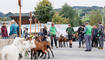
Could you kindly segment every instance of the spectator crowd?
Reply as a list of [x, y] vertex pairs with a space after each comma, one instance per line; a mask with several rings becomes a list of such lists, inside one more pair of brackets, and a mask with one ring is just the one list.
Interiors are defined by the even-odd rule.
[[[92, 47], [98, 48], [99, 49], [103, 49], [104, 47], [104, 27], [101, 22], [100, 24], [99, 22], [98, 26], [94, 25], [94, 26], [89, 25], [89, 24], [87, 21], [86, 23], [82, 25], [79, 27], [77, 32], [78, 34], [79, 48], [83, 47], [84, 48], [86, 44], [86, 50], [84, 51], [92, 51]], [[19, 26], [15, 24], [15, 22], [13, 19], [11, 22], [10, 28], [10, 32], [8, 35], [8, 30], [6, 26], [6, 22], [5, 24], [4, 22], [1, 28], [0, 34], [2, 39], [9, 39], [7, 38], [14, 39], [15, 37], [19, 37]], [[54, 24], [55, 23], [52, 23], [50, 28], [48, 32], [48, 30], [46, 25], [45, 24], [44, 28], [41, 28], [39, 33], [37, 34], [44, 37], [43, 40], [44, 42], [46, 40], [47, 36], [50, 36], [51, 40], [51, 46], [53, 49], [53, 45], [55, 42], [55, 47], [58, 48], [57, 44], [57, 40], [56, 35], [58, 33]], [[69, 47], [72, 48], [73, 42], [72, 44], [74, 32], [73, 26], [72, 28], [71, 24], [69, 24], [66, 30], [66, 31], [68, 35]], [[22, 37], [26, 38], [29, 37], [27, 36], [31, 34], [28, 33], [28, 28], [24, 27], [22, 31], [21, 29], [22, 33], [21, 32]]]

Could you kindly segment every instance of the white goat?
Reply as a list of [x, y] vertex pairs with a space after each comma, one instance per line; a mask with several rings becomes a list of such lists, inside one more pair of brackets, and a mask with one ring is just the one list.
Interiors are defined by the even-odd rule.
[[[15, 38], [14, 42], [11, 45], [6, 46], [2, 49], [1, 54], [2, 54], [2, 60], [19, 60], [19, 54], [22, 54], [23, 57], [24, 57], [24, 54], [26, 50], [28, 50], [29, 48], [35, 48], [36, 47], [35, 44], [33, 40], [32, 41], [24, 41], [25, 39], [24, 38]], [[22, 59], [24, 59], [22, 58]]]

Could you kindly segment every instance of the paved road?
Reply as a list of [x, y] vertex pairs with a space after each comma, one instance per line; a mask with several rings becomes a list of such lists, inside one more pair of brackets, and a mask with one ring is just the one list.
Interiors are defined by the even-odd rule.
[[[87, 52], [83, 51], [86, 49], [84, 48], [78, 48], [78, 42], [74, 42], [73, 44], [73, 48], [66, 47], [64, 48], [56, 48], [52, 49], [54, 50], [55, 57], [48, 60], [105, 60], [105, 49], [101, 50], [96, 49], [98, 48], [94, 48], [93, 47], [92, 52]], [[47, 60], [49, 59], [44, 59]]]
[[[73, 48], [66, 47], [64, 48], [55, 48], [53, 49], [55, 56], [55, 57], [48, 60], [105, 60], [105, 49], [102, 50], [98, 50], [97, 48], [93, 48], [92, 51], [93, 52], [87, 52], [83, 51], [86, 49], [84, 48], [78, 48], [78, 42], [73, 42]], [[27, 60], [29, 59], [25, 59], [23, 60]], [[44, 59], [47, 60], [49, 59]], [[105, 46], [103, 47], [105, 48]]]

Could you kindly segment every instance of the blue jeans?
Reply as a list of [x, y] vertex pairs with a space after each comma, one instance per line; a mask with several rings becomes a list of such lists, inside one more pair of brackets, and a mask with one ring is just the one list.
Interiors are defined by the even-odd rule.
[[80, 36], [79, 37], [79, 47], [81, 47], [81, 43], [83, 45], [84, 44], [83, 40], [84, 38]]
[[87, 50], [91, 50], [92, 48], [92, 46], [91, 35], [85, 35], [85, 39], [86, 47]]
[[104, 39], [102, 35], [99, 37], [99, 47], [102, 48], [104, 47]]

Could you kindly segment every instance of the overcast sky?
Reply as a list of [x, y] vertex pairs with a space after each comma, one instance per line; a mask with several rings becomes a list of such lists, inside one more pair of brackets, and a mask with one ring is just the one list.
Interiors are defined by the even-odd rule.
[[[67, 3], [72, 6], [95, 6], [93, 5], [98, 6], [103, 6], [101, 7], [105, 6], [105, 0], [50, 0], [54, 8], [61, 8], [63, 4], [64, 5], [66, 3]], [[0, 11], [5, 13], [9, 12], [18, 13], [19, 8], [18, 5], [18, 0], [0, 0]], [[40, 0], [23, 0], [22, 3], [23, 7], [22, 5], [22, 11], [23, 13], [33, 11], [35, 6], [37, 5]]]

